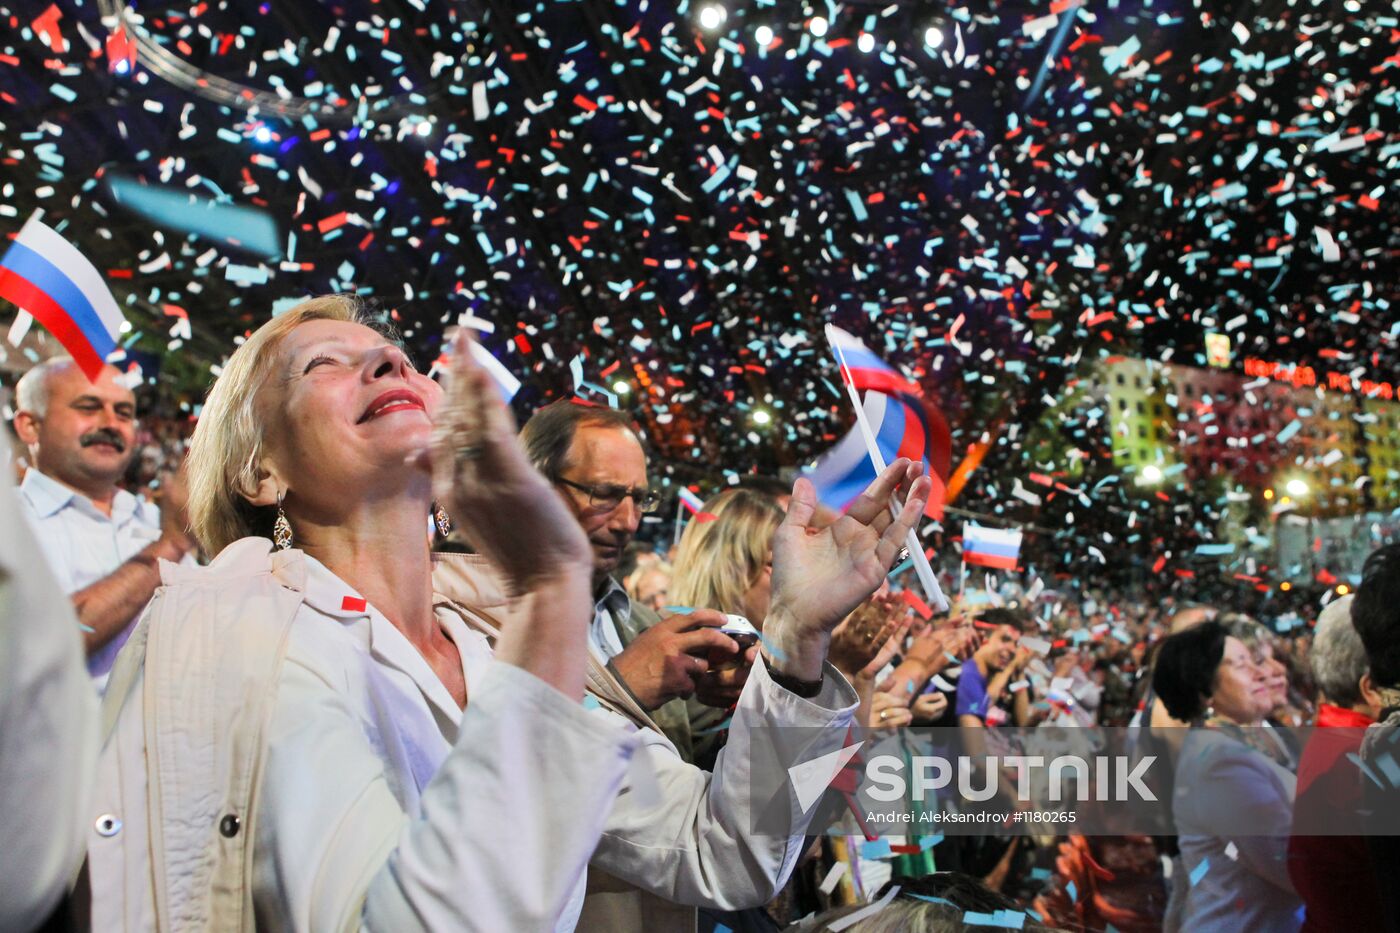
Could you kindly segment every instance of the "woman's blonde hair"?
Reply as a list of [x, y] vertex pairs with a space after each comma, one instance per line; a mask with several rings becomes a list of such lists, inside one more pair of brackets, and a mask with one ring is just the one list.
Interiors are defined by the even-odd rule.
[[668, 597], [673, 604], [744, 614], [743, 596], [759, 578], [769, 558], [773, 537], [783, 518], [783, 512], [770, 495], [747, 489], [734, 489], [722, 492], [705, 503], [701, 512], [716, 516], [713, 520], [691, 520], [684, 532], [673, 564], [676, 568]]
[[266, 420], [258, 409], [258, 395], [277, 360], [280, 343], [294, 328], [314, 319], [374, 324], [353, 296], [331, 294], [302, 302], [259, 327], [231, 356], [211, 388], [197, 422], [188, 457], [188, 510], [192, 531], [207, 554], [213, 556], [235, 540], [251, 535], [271, 536], [274, 509], [252, 505], [245, 496], [255, 495], [259, 482]]

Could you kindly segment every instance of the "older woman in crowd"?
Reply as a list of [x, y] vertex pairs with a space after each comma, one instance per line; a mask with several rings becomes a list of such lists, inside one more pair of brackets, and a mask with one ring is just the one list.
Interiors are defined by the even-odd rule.
[[1363, 833], [1362, 786], [1357, 768], [1347, 759], [1358, 757], [1366, 728], [1376, 720], [1377, 708], [1367, 699], [1369, 676], [1365, 649], [1351, 619], [1352, 595], [1331, 602], [1319, 615], [1311, 651], [1311, 668], [1320, 692], [1317, 717], [1299, 764], [1293, 834], [1288, 846], [1290, 878], [1306, 906], [1305, 932], [1314, 933], [1343, 929], [1378, 930], [1384, 927], [1379, 891]]
[[1266, 736], [1277, 745], [1282, 756], [1280, 761], [1295, 773], [1301, 751], [1296, 735], [1287, 728], [1302, 725], [1302, 712], [1290, 705], [1289, 669], [1282, 659], [1283, 650], [1273, 632], [1261, 623], [1246, 614], [1233, 612], [1221, 615], [1219, 619], [1229, 635], [1239, 640], [1249, 652], [1252, 661], [1259, 670], [1266, 684], [1270, 707], [1262, 724]]
[[[800, 838], [752, 835], [743, 757], [736, 754], [723, 788], [679, 762], [664, 739], [584, 704], [590, 563], [586, 540], [556, 492], [527, 464], [506, 410], [458, 338], [446, 397], [344, 298], [308, 301], [263, 325], [233, 354], [211, 392], [190, 449], [191, 516], [197, 536], [215, 559], [208, 568], [163, 567], [164, 583], [113, 674], [89, 860], [97, 929], [552, 929], [574, 925], [589, 859], [615, 877], [688, 903], [764, 899], [789, 871]], [[759, 662], [741, 704], [745, 723], [836, 727], [799, 747], [773, 749], [779, 761], [837, 748], [856, 697], [823, 663], [831, 628], [880, 583], [927, 495], [928, 482], [902, 460], [878, 479], [841, 527], [809, 534], [813, 490], [801, 483], [775, 547], [773, 657]], [[453, 515], [499, 574], [511, 605], [511, 623], [498, 632], [476, 614], [435, 592], [425, 519]], [[889, 498], [902, 484], [907, 500], [897, 518], [890, 515]]]
[[1152, 688], [1172, 718], [1191, 724], [1176, 761], [1173, 807], [1183, 869], [1189, 877], [1181, 929], [1196, 931], [1295, 931], [1300, 927], [1300, 902], [1288, 876], [1286, 850], [1296, 783], [1279, 746], [1259, 728], [1276, 701], [1269, 675], [1255, 663], [1247, 646], [1217, 621], [1208, 621], [1165, 639], [1157, 656]]

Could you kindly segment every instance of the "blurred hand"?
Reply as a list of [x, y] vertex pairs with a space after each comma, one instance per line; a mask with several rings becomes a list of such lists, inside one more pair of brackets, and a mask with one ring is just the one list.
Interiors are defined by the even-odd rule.
[[887, 693], [877, 692], [872, 697], [870, 717], [866, 725], [872, 730], [893, 729], [909, 725], [913, 718], [912, 712], [901, 703], [899, 699]]
[[[909, 624], [908, 614], [902, 605], [887, 597], [877, 597], [865, 601], [833, 630], [829, 653], [830, 662], [849, 679], [853, 680], [860, 676], [874, 676], [898, 649], [898, 643], [891, 644], [897, 634], [901, 636]], [[883, 655], [883, 661], [872, 673], [866, 675], [864, 671]]]
[[[921, 515], [930, 490], [930, 481], [921, 475], [922, 466], [901, 458], [884, 471], [835, 523], [821, 529], [809, 527], [816, 508], [815, 489], [807, 478], [797, 479], [786, 517], [775, 535], [773, 547], [772, 607], [764, 629], [771, 664], [779, 671], [805, 681], [819, 681], [833, 628], [882, 584], [910, 529]], [[891, 517], [891, 500], [903, 489], [905, 500], [897, 518]]]
[[703, 704], [718, 708], [727, 709], [737, 703], [761, 646], [756, 643], [744, 651], [737, 661], [718, 668], [713, 668], [694, 679], [695, 687], [695, 698]]
[[927, 723], [938, 720], [946, 710], [948, 705], [947, 697], [944, 693], [936, 691], [920, 695], [910, 707], [914, 722]]
[[1061, 655], [1056, 661], [1053, 670], [1053, 676], [1057, 678], [1069, 677], [1078, 660], [1076, 652], [1070, 651]]
[[513, 596], [529, 592], [537, 583], [567, 572], [591, 572], [592, 556], [585, 534], [559, 493], [531, 466], [517, 438], [514, 420], [489, 375], [471, 359], [469, 335], [460, 328], [453, 342], [445, 395], [435, 413], [433, 435], [429, 448], [409, 457], [411, 463], [431, 470], [434, 498], [453, 517], [474, 548], [501, 569]]
[[[712, 656], [730, 657], [740, 654], [737, 642], [717, 630], [727, 622], [725, 614], [710, 610], [697, 610], [691, 614], [669, 616], [642, 632], [623, 652], [612, 659], [612, 667], [644, 708], [650, 711], [675, 698], [687, 698], [696, 693], [698, 680], [710, 670]], [[720, 682], [717, 689], [732, 687], [737, 675]], [[742, 669], [745, 680], [749, 671]], [[729, 705], [725, 703], [713, 703], [709, 705]]]
[[187, 460], [182, 460], [177, 470], [162, 470], [159, 476], [159, 484], [154, 497], [160, 509], [161, 534], [188, 550], [197, 546], [189, 530], [187, 471]]

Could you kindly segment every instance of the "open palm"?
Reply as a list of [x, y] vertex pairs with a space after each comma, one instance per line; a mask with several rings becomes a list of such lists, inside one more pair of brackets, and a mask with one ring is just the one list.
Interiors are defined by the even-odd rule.
[[[889, 466], [834, 524], [818, 530], [809, 526], [816, 508], [815, 490], [807, 479], [797, 480], [785, 519], [775, 535], [772, 586], [772, 602], [806, 632], [829, 634], [851, 611], [874, 592], [884, 580], [907, 535], [922, 512], [930, 490], [930, 481], [921, 475], [921, 465], [902, 458]], [[902, 488], [907, 495], [897, 517], [892, 516], [892, 499]]]

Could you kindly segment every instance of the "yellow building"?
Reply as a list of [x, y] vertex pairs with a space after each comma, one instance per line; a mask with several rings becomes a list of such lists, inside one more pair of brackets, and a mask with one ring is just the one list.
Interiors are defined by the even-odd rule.
[[1366, 437], [1372, 498], [1376, 509], [1400, 508], [1400, 402], [1373, 398], [1362, 401], [1363, 417], [1362, 429]]

